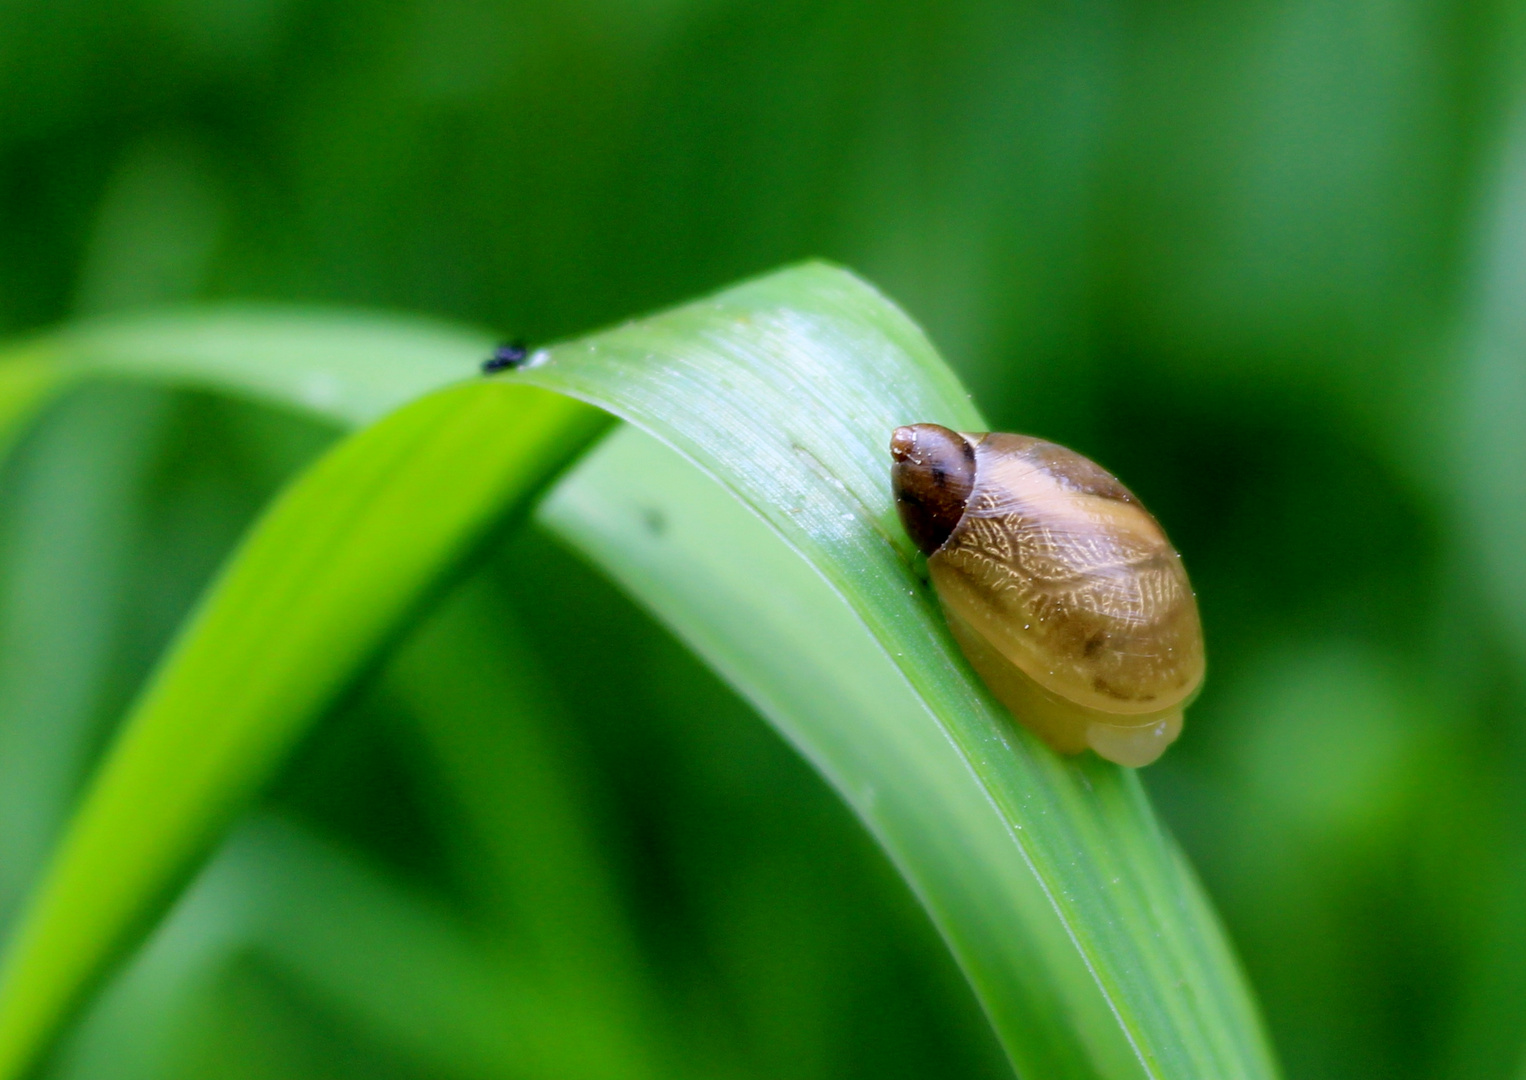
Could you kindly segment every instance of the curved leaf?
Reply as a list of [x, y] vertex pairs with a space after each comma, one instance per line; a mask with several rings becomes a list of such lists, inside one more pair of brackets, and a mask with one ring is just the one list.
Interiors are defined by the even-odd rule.
[[89, 983], [185, 877], [316, 716], [405, 622], [421, 598], [504, 513], [520, 507], [607, 425], [604, 414], [564, 397], [525, 387], [479, 382], [429, 395], [344, 442], [326, 455], [276, 502], [244, 543], [135, 708], [80, 807], [5, 961], [0, 989], [0, 1077], [23, 1072]]
[[[911, 546], [898, 526], [888, 487], [888, 435], [897, 424], [929, 420], [967, 431], [986, 428], [966, 394], [917, 328], [873, 290], [843, 271], [811, 265], [740, 286], [714, 298], [535, 355], [518, 379], [580, 397], [644, 427], [710, 474], [800, 554], [852, 611], [912, 694], [915, 709], [861, 704], [854, 714], [824, 709], [798, 719], [793, 734], [877, 834], [939, 920], [1015, 1062], [1035, 1075], [1254, 1077], [1275, 1071], [1231, 953], [1195, 882], [1153, 816], [1134, 774], [1091, 757], [1063, 760], [1015, 725], [968, 670], [914, 567]], [[746, 649], [773, 597], [804, 595], [804, 580], [773, 559], [765, 574], [724, 566], [742, 542], [730, 533], [723, 542], [707, 536], [662, 576], [661, 598], [735, 650]], [[816, 655], [849, 639], [841, 618], [824, 639], [815, 630], [831, 623], [825, 605], [803, 601], [778, 624], [771, 646], [783, 663], [757, 682], [732, 676], [757, 701], [785, 692]], [[620, 577], [638, 528], [627, 523], [615, 544], [594, 545], [599, 561]], [[632, 490], [649, 469], [631, 468], [584, 507], [588, 516]], [[705, 560], [715, 566], [711, 589], [683, 580]], [[734, 615], [716, 610], [722, 582], [739, 589]], [[679, 483], [670, 470], [663, 485], [641, 485], [658, 496]], [[979, 875], [954, 874], [950, 862], [979, 864]], [[887, 805], [892, 791], [904, 816], [897, 820]], [[898, 741], [907, 745], [896, 761], [887, 748]], [[1070, 1022], [1056, 1025], [1056, 1000]], [[956, 858], [943, 849], [969, 843]]]
[[474, 374], [490, 340], [482, 333], [416, 317], [234, 305], [204, 310], [100, 319], [41, 340], [62, 369], [77, 374], [103, 373], [191, 383], [302, 410], [352, 426], [370, 422], [424, 394]]
[[[678, 310], [540, 353], [526, 371], [424, 400], [466, 403], [524, 382], [584, 399], [646, 428], [721, 485], [622, 435], [559, 499], [552, 519], [599, 563], [659, 611], [814, 759], [879, 838], [928, 906], [971, 978], [1014, 1062], [1041, 1076], [1268, 1077], [1275, 1071], [1233, 959], [1195, 881], [1155, 821], [1134, 775], [1092, 759], [1061, 760], [1015, 726], [967, 671], [918, 575], [888, 498], [886, 440], [893, 425], [919, 419], [978, 429], [981, 418], [916, 327], [874, 291], [842, 271], [816, 266], [783, 272]], [[63, 1006], [198, 852], [314, 712], [407, 612], [401, 602], [369, 609], [365, 636], [332, 623], [368, 574], [372, 590], [393, 592], [386, 553], [411, 544], [396, 518], [352, 524], [347, 559], [312, 559], [304, 581], [332, 601], [328, 622], [303, 608], [299, 592], [261, 587], [262, 559], [278, 563], [312, 545], [303, 535], [339, 512], [315, 495], [296, 518], [288, 510], [297, 491], [314, 490], [328, 459], [276, 508], [236, 559], [228, 581], [244, 581], [241, 605], [225, 582], [168, 666], [96, 785], [14, 955], [0, 1009], [1, 1078], [54, 1028]], [[213, 666], [238, 653], [242, 626], [304, 625], [303, 641], [349, 643], [317, 683], [303, 682], [302, 665], [262, 667], [259, 680], [224, 679], [184, 698], [175, 724], [164, 720], [166, 691], [192, 655]], [[347, 412], [222, 364], [210, 346], [203, 361], [186, 353], [160, 370], [165, 376], [235, 384], [343, 419]], [[178, 793], [176, 812], [129, 820], [114, 815], [157, 793], [143, 779], [184, 786], [154, 763], [156, 755], [193, 759], [194, 798]], [[400, 447], [380, 451], [388, 467], [367, 471], [390, 506], [396, 477], [449, 476], [444, 453], [423, 464]], [[483, 454], [534, 453], [512, 434], [478, 425], [477, 444], [454, 442], [462, 467]], [[251, 700], [270, 718], [219, 744], [188, 718], [251, 714]], [[116, 900], [87, 904], [87, 883], [116, 867], [131, 871]], [[343, 446], [359, 468], [372, 452], [353, 449], [414, 415], [428, 428], [420, 403]], [[693, 530], [682, 542], [644, 550], [641, 529], [662, 534], [669, 515]], [[434, 565], [412, 564], [418, 586], [451, 562], [456, 547], [441, 545]]]

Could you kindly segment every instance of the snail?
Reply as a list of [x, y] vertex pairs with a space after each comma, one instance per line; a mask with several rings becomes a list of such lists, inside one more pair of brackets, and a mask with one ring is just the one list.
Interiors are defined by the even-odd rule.
[[1204, 649], [1197, 605], [1179, 556], [1154, 518], [1118, 480], [1086, 457], [1053, 443], [1012, 433], [959, 433], [933, 423], [897, 427], [891, 439], [893, 493], [905, 531], [927, 558], [927, 569], [954, 637], [971, 665], [1012, 715], [1061, 753], [1074, 754], [1089, 748], [1111, 761], [1136, 768], [1154, 761], [1181, 732], [1184, 709], [1199, 691], [1204, 673]]

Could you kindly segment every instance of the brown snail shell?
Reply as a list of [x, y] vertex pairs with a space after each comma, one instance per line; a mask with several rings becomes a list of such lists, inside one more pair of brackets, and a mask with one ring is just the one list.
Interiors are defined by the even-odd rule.
[[974, 669], [1017, 719], [1062, 753], [1075, 754], [1089, 747], [1108, 759], [1134, 768], [1154, 761], [1181, 731], [1183, 711], [1199, 690], [1204, 675], [1204, 649], [1196, 601], [1180, 559], [1157, 522], [1116, 478], [1085, 457], [1058, 445], [1027, 436], [996, 433], [959, 433], [932, 423], [898, 427], [892, 435], [892, 485], [902, 523], [928, 559], [928, 570], [953, 634]]

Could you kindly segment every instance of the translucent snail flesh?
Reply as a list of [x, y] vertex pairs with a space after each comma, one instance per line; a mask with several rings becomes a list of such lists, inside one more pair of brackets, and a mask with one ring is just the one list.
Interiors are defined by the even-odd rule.
[[1113, 476], [1080, 454], [1033, 437], [996, 433], [959, 433], [932, 423], [897, 427], [891, 440], [893, 493], [907, 534], [928, 557], [928, 571], [951, 629], [971, 665], [1014, 716], [1061, 753], [1077, 753], [1089, 747], [1105, 758], [1134, 768], [1153, 762], [1180, 733], [1184, 708], [1199, 691], [1204, 672], [1203, 640], [1196, 601], [1178, 555], [1153, 517]]

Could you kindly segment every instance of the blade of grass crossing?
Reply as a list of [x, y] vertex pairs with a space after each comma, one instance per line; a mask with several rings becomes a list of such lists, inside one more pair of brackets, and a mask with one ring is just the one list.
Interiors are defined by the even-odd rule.
[[85, 378], [123, 378], [204, 388], [304, 412], [347, 428], [369, 423], [415, 399], [469, 376], [492, 342], [488, 334], [423, 318], [352, 311], [231, 305], [226, 307], [98, 318], [35, 336], [0, 350], [0, 456], [45, 402]]
[[566, 398], [524, 387], [478, 382], [427, 396], [336, 447], [279, 498], [233, 559], [132, 713], [79, 810], [28, 915], [9, 947], [0, 981], [0, 1077], [19, 1076], [36, 1057], [83, 991], [161, 906], [307, 726], [398, 629], [424, 595], [506, 512], [523, 506], [607, 424], [604, 414]]
[[483, 333], [417, 317], [243, 305], [172, 313], [120, 316], [85, 323], [42, 339], [58, 364], [70, 373], [123, 376], [198, 385], [293, 408], [338, 421], [347, 427], [368, 423], [427, 393], [471, 375], [478, 359], [486, 354], [491, 340]]

